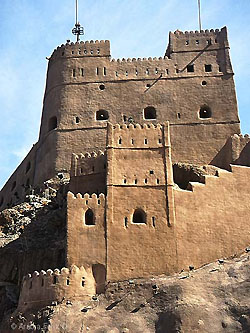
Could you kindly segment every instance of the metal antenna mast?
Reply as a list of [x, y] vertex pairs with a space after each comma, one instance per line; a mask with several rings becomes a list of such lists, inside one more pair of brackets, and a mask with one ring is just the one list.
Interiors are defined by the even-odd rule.
[[75, 26], [72, 30], [72, 32], [75, 36], [76, 35], [77, 41], [78, 43], [80, 39], [80, 35], [84, 35], [84, 30], [83, 28], [78, 21], [78, 0], [76, 0], [76, 21]]
[[199, 25], [199, 30], [201, 31], [202, 30], [201, 17], [201, 5], [200, 0], [198, 0], [198, 11]]

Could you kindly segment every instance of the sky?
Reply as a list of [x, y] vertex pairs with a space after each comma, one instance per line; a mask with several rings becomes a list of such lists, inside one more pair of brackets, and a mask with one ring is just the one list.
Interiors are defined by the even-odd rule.
[[[75, 20], [75, 0], [0, 0], [0, 152], [0, 189], [38, 138], [46, 76], [47, 64], [47, 58], [58, 45], [65, 43], [67, 39], [75, 42], [75, 38], [71, 33]], [[163, 56], [168, 42], [168, 32], [178, 30], [198, 30], [198, 19], [197, 0], [79, 0], [79, 21], [84, 26], [85, 34], [82, 40], [110, 40], [112, 58], [155, 57]], [[249, 82], [250, 70], [250, 0], [201, 0], [202, 18], [202, 29], [222, 28], [225, 24], [228, 28], [232, 62], [234, 71], [242, 133], [250, 133], [250, 116], [249, 112], [250, 102]]]

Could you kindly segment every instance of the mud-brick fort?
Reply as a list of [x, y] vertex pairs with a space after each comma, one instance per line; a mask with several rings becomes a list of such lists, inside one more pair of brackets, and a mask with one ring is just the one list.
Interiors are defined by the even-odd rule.
[[[68, 297], [85, 297], [104, 290], [105, 282], [173, 273], [191, 266], [197, 267], [219, 258], [230, 256], [243, 250], [250, 243], [250, 227], [249, 222], [250, 194], [248, 187], [250, 172], [250, 137], [241, 136], [232, 66], [230, 60], [226, 27], [214, 30], [183, 32], [178, 30], [169, 34], [169, 43], [163, 58], [154, 58], [111, 60], [109, 41], [66, 43], [55, 50], [49, 60], [39, 139], [32, 149], [7, 182], [0, 193], [1, 210], [24, 200], [28, 189], [37, 187], [59, 174], [70, 176], [69, 191], [67, 197], [67, 234], [65, 248], [65, 266], [73, 268], [37, 273], [25, 278], [20, 300], [22, 306], [32, 300], [42, 300], [60, 299], [65, 291]], [[201, 175], [193, 174], [190, 164], [205, 171]], [[31, 284], [36, 284], [36, 297]]]

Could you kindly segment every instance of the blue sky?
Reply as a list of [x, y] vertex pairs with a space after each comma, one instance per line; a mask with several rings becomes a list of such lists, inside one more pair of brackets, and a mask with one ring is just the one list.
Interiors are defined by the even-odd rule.
[[[75, 18], [75, 0], [0, 0], [0, 153], [0, 188], [9, 176], [32, 146], [36, 142], [38, 137], [47, 65], [46, 56], [50, 56], [54, 48], [63, 43], [68, 39], [75, 40], [71, 33]], [[110, 39], [111, 43], [112, 58], [163, 56], [168, 40], [168, 32], [178, 29], [185, 30], [198, 30], [197, 7], [197, 0], [79, 0], [79, 20], [85, 29], [84, 40]], [[250, 103], [249, 85], [250, 67], [250, 0], [201, 0], [203, 29], [228, 27], [231, 50], [231, 57], [234, 69], [242, 132], [250, 133], [249, 111]]]

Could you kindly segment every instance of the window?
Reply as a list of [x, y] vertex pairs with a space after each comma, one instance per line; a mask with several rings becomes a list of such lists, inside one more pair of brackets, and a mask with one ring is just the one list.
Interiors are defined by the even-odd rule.
[[202, 106], [200, 109], [199, 113], [199, 117], [204, 119], [205, 118], [211, 118], [212, 112], [211, 114], [211, 109], [207, 106]]
[[194, 65], [192, 64], [188, 65], [187, 66], [187, 72], [194, 72]]
[[206, 64], [205, 67], [205, 72], [212, 72], [212, 65], [210, 64]]
[[141, 209], [136, 209], [134, 212], [132, 220], [133, 223], [146, 223], [146, 213]]
[[103, 84], [102, 83], [99, 87], [100, 90], [104, 90], [105, 89], [105, 85]]
[[82, 277], [82, 284], [81, 282], [83, 288], [85, 285], [85, 279], [86, 278]]
[[107, 73], [106, 68], [105, 66], [103, 69], [103, 74], [105, 77]]
[[185, 44], [188, 46], [189, 44], [189, 40], [186, 40]]
[[96, 120], [108, 120], [109, 116], [108, 113], [108, 111], [104, 110], [100, 110], [96, 112]]
[[181, 118], [181, 114], [179, 113], [177, 113], [177, 118], [180, 119]]
[[93, 211], [89, 208], [85, 213], [85, 225], [95, 225], [94, 219], [94, 215]]
[[207, 84], [207, 82], [206, 81], [202, 81], [201, 85], [202, 83], [202, 86], [206, 86]]
[[50, 131], [57, 128], [57, 117], [55, 116], [51, 117], [49, 120], [48, 127], [48, 131]]
[[152, 224], [154, 228], [155, 226], [155, 217], [153, 215], [152, 220]]
[[77, 115], [75, 118], [75, 122], [76, 124], [80, 123], [80, 119]]
[[128, 218], [126, 216], [124, 219], [124, 224], [127, 229], [128, 223]]
[[76, 77], [76, 69], [73, 69], [72, 72], [72, 76], [75, 77]]
[[199, 40], [196, 40], [196, 45], [199, 45]]
[[150, 106], [148, 108], [147, 106], [144, 110], [144, 119], [150, 120], [155, 119], [156, 119], [156, 109], [154, 107]]

